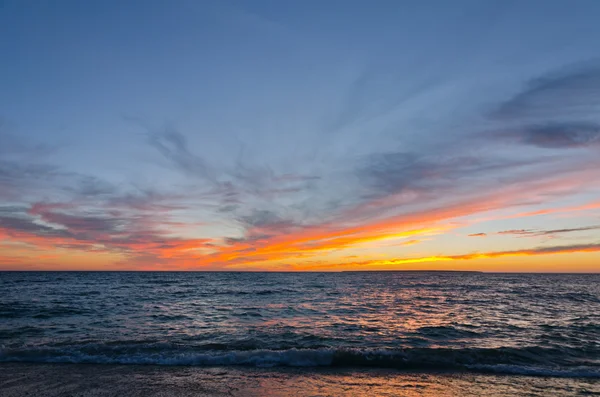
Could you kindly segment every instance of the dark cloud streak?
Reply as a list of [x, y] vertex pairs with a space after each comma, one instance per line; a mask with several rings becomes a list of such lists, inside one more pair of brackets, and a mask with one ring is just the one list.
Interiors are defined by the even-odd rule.
[[600, 102], [600, 67], [597, 63], [592, 65], [578, 66], [572, 67], [534, 79], [519, 93], [512, 98], [502, 104], [492, 113], [492, 117], [499, 119], [511, 119], [529, 117], [555, 118], [556, 116], [567, 115], [571, 116], [585, 114], [595, 110]]
[[507, 230], [498, 232], [495, 234], [502, 235], [513, 235], [521, 237], [533, 237], [554, 236], [560, 234], [577, 232], [595, 230], [600, 230], [600, 225], [595, 226], [591, 226], [574, 228], [568, 228], [548, 230], [537, 230], [523, 229]]
[[600, 146], [600, 125], [595, 123], [585, 122], [562, 122], [560, 123], [550, 123], [527, 126], [506, 132], [500, 132], [493, 134], [495, 138], [541, 148], [550, 149], [569, 149], [596, 146]]
[[215, 185], [219, 185], [214, 170], [208, 165], [204, 159], [190, 152], [187, 141], [184, 135], [172, 128], [167, 128], [160, 132], [149, 133], [148, 137], [150, 145], [156, 149], [179, 170], [190, 176], [202, 178]]

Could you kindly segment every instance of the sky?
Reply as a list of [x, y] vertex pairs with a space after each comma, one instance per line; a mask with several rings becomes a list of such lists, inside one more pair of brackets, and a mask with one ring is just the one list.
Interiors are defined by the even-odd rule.
[[600, 1], [556, 1], [351, 1], [156, 1], [0, 0], [0, 270], [131, 270], [324, 271], [413, 269], [555, 272], [600, 272], [600, 26]]

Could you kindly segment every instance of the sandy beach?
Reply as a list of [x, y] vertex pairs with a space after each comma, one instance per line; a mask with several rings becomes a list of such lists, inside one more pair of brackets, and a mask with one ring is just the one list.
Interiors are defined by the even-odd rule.
[[226, 396], [433, 396], [439, 397], [462, 396], [600, 396], [600, 381], [596, 379], [586, 379], [439, 373], [418, 373], [376, 369], [253, 368], [247, 367], [223, 368], [119, 365], [44, 364], [0, 364], [0, 394], [4, 397], [31, 396], [61, 397], [66, 396]]

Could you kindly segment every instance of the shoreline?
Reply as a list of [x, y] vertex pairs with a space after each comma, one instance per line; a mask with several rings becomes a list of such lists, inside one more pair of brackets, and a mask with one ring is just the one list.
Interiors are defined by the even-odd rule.
[[391, 395], [433, 397], [447, 397], [460, 395], [513, 396], [527, 395], [532, 396], [559, 395], [563, 396], [600, 395], [600, 383], [597, 379], [577, 378], [563, 378], [515, 375], [499, 375], [464, 373], [401, 371], [390, 369], [356, 368], [295, 368], [283, 367], [267, 368], [245, 367], [202, 367], [180, 366], [90, 364], [9, 363], [0, 363], [0, 387], [3, 397], [13, 397], [29, 395], [53, 397], [76, 396], [238, 396], [387, 396]]

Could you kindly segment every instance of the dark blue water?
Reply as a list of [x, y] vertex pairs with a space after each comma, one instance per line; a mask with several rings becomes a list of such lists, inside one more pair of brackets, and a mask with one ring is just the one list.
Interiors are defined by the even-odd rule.
[[600, 377], [600, 275], [443, 273], [167, 273], [0, 272], [0, 362], [53, 362], [188, 365], [323, 366], [387, 367], [400, 369], [466, 371], [561, 376]]

